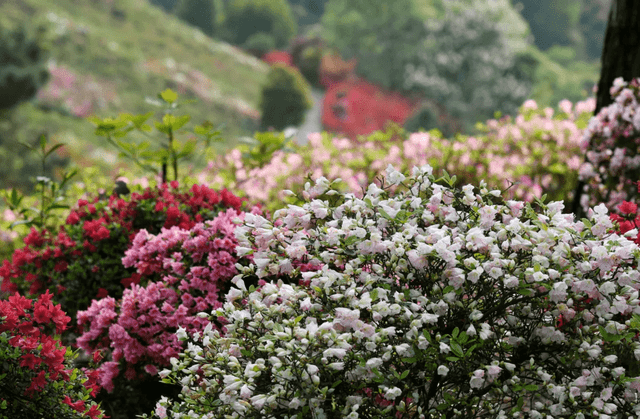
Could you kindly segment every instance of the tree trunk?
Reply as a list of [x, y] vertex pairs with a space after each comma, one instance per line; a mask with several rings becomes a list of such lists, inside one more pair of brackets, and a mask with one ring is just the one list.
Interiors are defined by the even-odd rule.
[[[614, 0], [612, 4], [605, 36], [601, 72], [597, 93], [595, 115], [603, 108], [613, 103], [609, 92], [615, 78], [621, 77], [627, 82], [636, 77], [640, 77], [640, 0]], [[572, 212], [580, 217], [584, 214], [579, 202], [583, 191], [584, 183], [579, 180], [572, 206]]]

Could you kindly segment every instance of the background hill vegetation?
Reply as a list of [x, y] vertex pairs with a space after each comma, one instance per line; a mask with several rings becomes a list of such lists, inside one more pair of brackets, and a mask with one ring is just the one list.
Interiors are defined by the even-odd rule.
[[[68, 146], [56, 154], [46, 169], [49, 176], [71, 160], [114, 177], [118, 172], [114, 150], [94, 134], [94, 127], [84, 119], [92, 114], [104, 118], [123, 113], [161, 112], [153, 103], [156, 94], [169, 87], [191, 102], [181, 109], [192, 116], [187, 129], [206, 121], [222, 128], [223, 142], [216, 145], [209, 158], [237, 143], [238, 138], [260, 130], [260, 96], [270, 66], [256, 58], [270, 49], [288, 50], [298, 58], [311, 54], [313, 65], [319, 66], [321, 55], [331, 53], [357, 60], [356, 75], [384, 88], [435, 102], [444, 113], [460, 120], [466, 132], [495, 113], [513, 114], [525, 99], [535, 99], [541, 107], [554, 106], [562, 99], [577, 101], [588, 97], [597, 80], [604, 30], [611, 0], [549, 1], [503, 0], [486, 7], [485, 2], [466, 0], [452, 3], [441, 0], [363, 1], [329, 0], [93, 0], [71, 1], [24, 0], [0, 3], [0, 27], [10, 32], [23, 23], [43, 50], [39, 65], [48, 71], [47, 83], [39, 86], [37, 93], [0, 112], [0, 175], [5, 181], [3, 187], [29, 188], [37, 165], [18, 142], [34, 144], [43, 133]], [[318, 86], [316, 70], [301, 68], [311, 83]], [[321, 41], [309, 49], [301, 48], [305, 39]], [[130, 141], [140, 141], [144, 138], [133, 131]]]

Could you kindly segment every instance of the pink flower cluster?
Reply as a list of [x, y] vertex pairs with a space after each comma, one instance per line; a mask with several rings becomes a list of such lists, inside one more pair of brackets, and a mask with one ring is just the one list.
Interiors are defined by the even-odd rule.
[[598, 114], [591, 119], [583, 137], [582, 150], [586, 152], [587, 160], [580, 169], [580, 177], [586, 184], [581, 203], [583, 208], [603, 202], [610, 210], [624, 201], [638, 198], [638, 194], [635, 179], [640, 178], [640, 78], [634, 79], [627, 83], [621, 78], [617, 78], [610, 90], [614, 102], [610, 105], [601, 109]]
[[[203, 331], [210, 322], [197, 316], [199, 312], [216, 309], [221, 306], [220, 298], [229, 287], [228, 282], [237, 272], [235, 265], [238, 261], [236, 254], [235, 219], [243, 220], [245, 214], [233, 209], [228, 209], [213, 220], [197, 224], [189, 230], [178, 227], [165, 228], [157, 235], [152, 235], [142, 229], [134, 238], [131, 249], [127, 250], [123, 261], [124, 267], [135, 267], [139, 275], [162, 278], [159, 282], [151, 282], [145, 287], [134, 285], [125, 291], [121, 300], [109, 297], [93, 301], [88, 310], [78, 312], [78, 324], [85, 330], [77, 340], [78, 346], [88, 352], [99, 351], [111, 351], [111, 359], [103, 363], [99, 369], [101, 373], [100, 384], [110, 392], [114, 389], [113, 379], [123, 371], [127, 380], [143, 379], [144, 374], [155, 375], [160, 367], [168, 366], [170, 357], [176, 357], [182, 349], [182, 343], [178, 341], [176, 332], [180, 327], [190, 333]], [[261, 213], [255, 207], [254, 213]]]
[[574, 104], [563, 100], [556, 115], [551, 108], [539, 109], [534, 101], [526, 102], [516, 117], [487, 121], [479, 135], [469, 136], [458, 135], [453, 139], [445, 139], [434, 133], [413, 133], [408, 135], [400, 129], [391, 127], [385, 133], [377, 132], [359, 142], [347, 138], [333, 137], [329, 134], [310, 133], [307, 145], [296, 147], [293, 153], [276, 152], [269, 163], [261, 167], [250, 167], [244, 163], [240, 149], [233, 149], [223, 158], [209, 164], [208, 171], [201, 174], [198, 181], [244, 190], [250, 200], [268, 204], [268, 208], [274, 210], [282, 206], [282, 201], [287, 202], [285, 190], [301, 190], [309, 173], [314, 177], [341, 178], [345, 183], [342, 187], [358, 194], [390, 164], [402, 171], [408, 171], [414, 166], [429, 164], [438, 170], [444, 169], [458, 177], [458, 184], [479, 184], [482, 179], [491, 187], [504, 189], [516, 183], [507, 193], [508, 197], [530, 201], [546, 192], [549, 200], [566, 200], [575, 189], [582, 153], [580, 149], [581, 129], [585, 127], [596, 103], [593, 99]]
[[115, 103], [119, 100], [117, 94], [114, 83], [102, 81], [96, 81], [95, 79], [79, 75], [65, 66], [53, 63], [49, 65], [49, 72], [51, 76], [51, 80], [45, 88], [38, 92], [37, 96], [40, 101], [47, 104], [61, 104], [75, 116], [84, 118], [95, 112], [98, 109], [105, 109], [110, 103]]

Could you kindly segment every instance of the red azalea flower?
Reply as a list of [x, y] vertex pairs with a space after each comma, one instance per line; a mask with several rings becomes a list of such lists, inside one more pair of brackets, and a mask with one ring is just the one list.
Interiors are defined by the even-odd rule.
[[23, 367], [27, 367], [32, 370], [42, 362], [42, 359], [41, 359], [30, 353], [26, 353], [21, 356], [20, 366]]
[[31, 227], [30, 233], [24, 238], [24, 241], [25, 245], [30, 246], [38, 247], [42, 246], [44, 242], [44, 238], [41, 233], [37, 231], [34, 227]]
[[99, 288], [98, 292], [96, 296], [96, 299], [100, 299], [104, 298], [108, 296], [108, 291], [104, 288]]
[[624, 202], [618, 206], [618, 209], [624, 214], [635, 215], [637, 211], [637, 205], [631, 202], [626, 201], [622, 201]]
[[37, 376], [33, 378], [30, 386], [25, 390], [25, 394], [31, 394], [35, 391], [44, 389], [46, 382], [45, 375], [45, 371], [40, 371], [40, 372]]
[[174, 189], [177, 189], [179, 186], [179, 182], [176, 180], [170, 182], [170, 186]]
[[90, 418], [95, 419], [99, 417], [102, 413], [99, 409], [97, 405], [92, 405], [90, 409], [84, 413], [86, 414], [84, 415], [88, 415]]
[[79, 412], [83, 412], [86, 409], [84, 401], [80, 400], [76, 401], [77, 402], [72, 402], [68, 395], [64, 397], [63, 403], [67, 404], [68, 405], [75, 410]]
[[49, 308], [44, 305], [37, 302], [34, 310], [33, 315], [34, 319], [39, 323], [44, 323], [42, 324], [48, 323], [51, 319], [51, 314]]
[[54, 271], [60, 273], [65, 272], [68, 268], [68, 263], [65, 261], [58, 261], [54, 266]]
[[69, 215], [66, 220], [66, 224], [73, 225], [77, 224], [79, 222], [80, 218], [80, 217], [76, 211], [72, 211]]

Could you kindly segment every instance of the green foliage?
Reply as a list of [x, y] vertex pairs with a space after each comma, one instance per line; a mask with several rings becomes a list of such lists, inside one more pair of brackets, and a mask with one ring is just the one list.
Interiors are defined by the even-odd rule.
[[518, 57], [526, 48], [527, 25], [506, 0], [487, 2], [477, 0], [444, 2], [444, 15], [440, 18], [433, 18], [426, 21], [428, 35], [419, 42], [415, 59], [405, 66], [405, 87], [436, 101], [444, 106], [447, 114], [464, 121], [466, 130], [470, 132], [474, 123], [491, 118], [496, 111], [506, 114], [514, 114], [528, 95], [531, 87], [531, 81], [518, 67]]
[[291, 152], [295, 151], [287, 146], [291, 143], [292, 137], [283, 132], [256, 132], [253, 138], [249, 137], [244, 137], [239, 140], [243, 144], [239, 147], [242, 152], [242, 159], [245, 165], [250, 168], [262, 167], [269, 163], [273, 158], [274, 153], [279, 151], [286, 152]]
[[217, 32], [224, 18], [222, 8], [222, 4], [220, 0], [178, 0], [177, 4], [174, 10], [174, 14], [184, 21], [201, 29], [207, 36], [214, 36]]
[[49, 75], [46, 66], [47, 56], [45, 48], [42, 43], [42, 35], [44, 28], [40, 27], [35, 30], [23, 24], [18, 28], [11, 31], [0, 26], [0, 109], [10, 109], [21, 102], [33, 98], [39, 89], [47, 82]]
[[271, 127], [277, 130], [281, 130], [289, 126], [297, 126], [303, 122], [305, 113], [312, 105], [310, 85], [306, 82], [298, 70], [281, 64], [275, 64], [272, 68], [268, 76], [267, 82], [263, 87], [260, 105], [262, 113], [262, 119], [261, 124], [263, 129]]
[[291, 48], [291, 53], [294, 64], [309, 83], [313, 86], [319, 86], [319, 71], [322, 58], [325, 48], [324, 44], [321, 39], [316, 37], [317, 38], [300, 38], [295, 40]]
[[224, 27], [224, 38], [234, 45], [244, 45], [252, 35], [260, 32], [269, 34], [274, 37], [277, 48], [285, 48], [297, 32], [297, 25], [289, 5], [286, 0], [231, 0], [227, 6]]
[[358, 58], [357, 73], [370, 81], [391, 89], [404, 89], [406, 65], [415, 60], [417, 51], [416, 46], [426, 35], [423, 23], [414, 7], [414, 0], [396, 0], [392, 2], [385, 0], [359, 1], [345, 0], [330, 0], [326, 5], [325, 12], [322, 17], [323, 37], [329, 47], [336, 48], [344, 59]]
[[178, 0], [149, 0], [151, 4], [158, 6], [162, 8], [167, 12], [171, 12], [176, 6], [178, 2]]
[[10, 210], [21, 216], [23, 220], [18, 220], [11, 225], [12, 229], [20, 224], [29, 227], [35, 227], [39, 230], [49, 229], [54, 232], [59, 224], [58, 218], [54, 214], [55, 210], [70, 208], [66, 203], [65, 190], [70, 179], [75, 176], [77, 170], [63, 173], [61, 182], [56, 182], [46, 176], [46, 160], [64, 144], [55, 144], [47, 149], [47, 137], [43, 134], [40, 139], [38, 148], [25, 143], [21, 144], [37, 154], [41, 162], [41, 175], [37, 177], [36, 191], [37, 199], [36, 205], [28, 206], [25, 196], [13, 187], [10, 193], [7, 189], [3, 191], [3, 197]]
[[326, 4], [329, 0], [289, 0], [289, 1], [296, 16], [297, 21], [300, 26], [312, 25], [318, 23], [324, 13]]
[[588, 63], [574, 59], [575, 51], [568, 47], [553, 47], [544, 53], [534, 46], [529, 46], [518, 58], [523, 65], [517, 68], [522, 71], [526, 71], [527, 75], [532, 81], [532, 88], [528, 98], [534, 99], [540, 106], [556, 106], [563, 98], [574, 102], [585, 99], [591, 95], [592, 88], [597, 83], [599, 72], [599, 63]]
[[[149, 133], [153, 128], [145, 122], [152, 116], [153, 112], [136, 115], [123, 113], [116, 118], [101, 119], [95, 116], [88, 119], [96, 126], [95, 135], [106, 137], [108, 142], [120, 150], [120, 156], [134, 163], [142, 169], [160, 175], [164, 184], [168, 178], [168, 165], [170, 164], [174, 175], [172, 180], [178, 180], [178, 161], [192, 155], [197, 146], [198, 140], [191, 139], [183, 143], [175, 138], [175, 133], [183, 127], [191, 119], [190, 115], [175, 116], [172, 112], [179, 107], [178, 95], [168, 88], [157, 96], [161, 101], [154, 104], [164, 107], [164, 114], [161, 120], [155, 122], [156, 129], [161, 133], [167, 136], [167, 141], [160, 149], [151, 147], [153, 138]], [[220, 131], [214, 129], [210, 122], [206, 121], [203, 124], [194, 128], [194, 133], [204, 138], [204, 149], [209, 148], [212, 141], [221, 141]], [[151, 139], [137, 144], [120, 140], [134, 129]], [[159, 171], [155, 164], [160, 163]]]
[[567, 46], [571, 45], [576, 46], [583, 44], [582, 35], [579, 28], [580, 14], [583, 1], [569, 0], [517, 0], [522, 6], [521, 14], [528, 23], [534, 38], [535, 45], [543, 51], [548, 49], [555, 45]]
[[425, 102], [408, 118], [403, 127], [408, 132], [412, 132], [429, 131], [436, 128], [445, 138], [450, 138], [455, 134], [456, 130], [454, 125], [449, 121], [445, 120], [445, 116], [442, 111], [438, 106], [430, 102]]
[[259, 58], [263, 56], [266, 53], [275, 49], [276, 47], [276, 42], [274, 37], [270, 34], [262, 32], [257, 32], [259, 33], [252, 34], [247, 40], [244, 45], [244, 48], [255, 56]]

